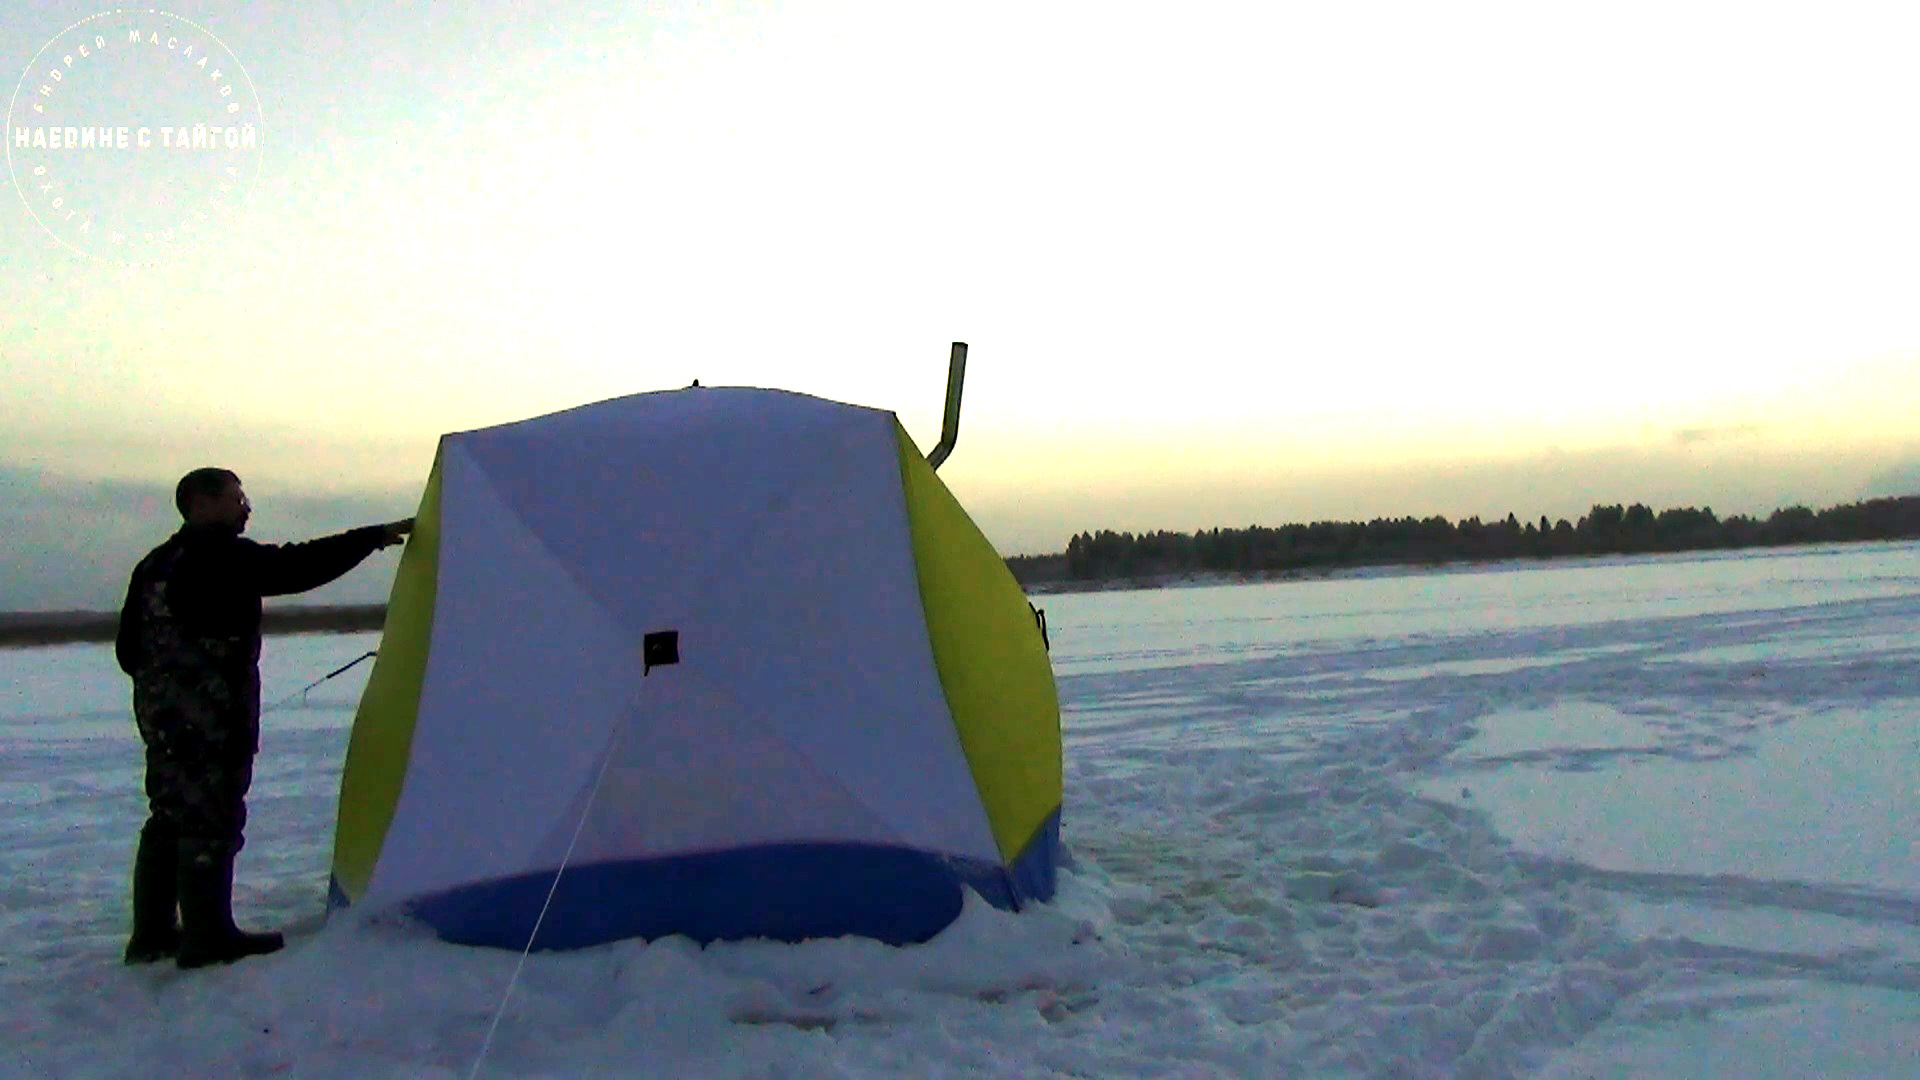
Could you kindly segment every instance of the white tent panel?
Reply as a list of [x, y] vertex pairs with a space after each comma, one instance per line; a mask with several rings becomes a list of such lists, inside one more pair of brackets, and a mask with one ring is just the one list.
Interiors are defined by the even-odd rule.
[[520, 872], [593, 775], [619, 715], [641, 675], [622, 629], [610, 621], [503, 504], [456, 440], [443, 449], [439, 581], [427, 663], [405, 780], [366, 898], [377, 901]]
[[557, 868], [578, 825], [581, 834], [570, 863], [577, 865], [786, 842], [903, 843], [887, 822], [762, 724], [736, 700], [696, 673], [670, 668], [654, 672], [640, 692], [644, 704], [624, 727], [589, 809], [585, 790], [542, 844], [536, 868]]
[[726, 690], [749, 712], [892, 826], [905, 841], [930, 850], [987, 859], [998, 858], [991, 828], [953, 725], [933, 660], [916, 577], [896, 454], [883, 457], [871, 452], [844, 457], [835, 471], [809, 483], [781, 514], [765, 521], [733, 563], [737, 573], [714, 584], [700, 600], [700, 613], [729, 631], [707, 658]]
[[738, 573], [734, 553], [762, 518], [788, 505], [798, 487], [819, 476], [828, 460], [850, 454], [875, 452], [892, 415], [782, 392], [732, 388], [711, 388], [628, 397], [453, 438], [479, 462], [504, 500], [587, 592], [638, 635], [664, 612], [679, 612], [717, 582]]

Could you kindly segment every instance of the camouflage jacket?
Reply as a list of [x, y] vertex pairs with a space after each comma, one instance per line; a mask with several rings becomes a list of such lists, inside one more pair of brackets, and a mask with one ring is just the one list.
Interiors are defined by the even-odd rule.
[[120, 616], [115, 655], [122, 670], [133, 678], [137, 710], [141, 696], [213, 693], [257, 718], [262, 597], [309, 591], [343, 576], [380, 546], [383, 529], [374, 525], [303, 543], [270, 546], [245, 539], [229, 528], [186, 525], [146, 555], [134, 569]]

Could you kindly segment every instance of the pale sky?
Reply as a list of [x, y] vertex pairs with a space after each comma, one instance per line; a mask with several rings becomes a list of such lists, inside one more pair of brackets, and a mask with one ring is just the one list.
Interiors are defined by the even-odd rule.
[[[1711, 506], [1722, 515], [1920, 490], [1920, 65], [1920, 10], [1907, 5], [1606, 4], [576, 4], [182, 3], [172, 24], [137, 9], [69, 31], [99, 6], [12, 0], [0, 33], [13, 171], [25, 191], [0, 190], [0, 475], [11, 537], [0, 560], [0, 609], [111, 605], [133, 561], [170, 529], [170, 484], [190, 467], [222, 463], [247, 479], [260, 540], [411, 513], [440, 435], [688, 381], [778, 387], [895, 410], [924, 450], [937, 440], [948, 343], [971, 344], [961, 440], [941, 474], [1004, 554], [1062, 551], [1072, 533], [1400, 516], [1577, 517], [1597, 501]], [[154, 125], [238, 100], [260, 121], [255, 149], [213, 153], [16, 147], [44, 73], [95, 27], [141, 25], [212, 34], [245, 73], [224, 99], [180, 58], [118, 40], [73, 64], [45, 100], [79, 123]], [[246, 208], [166, 266], [123, 266], [91, 235], [76, 247], [25, 172], [40, 161], [67, 179], [72, 200], [125, 216], [198, 199], [194, 169], [241, 166]]]

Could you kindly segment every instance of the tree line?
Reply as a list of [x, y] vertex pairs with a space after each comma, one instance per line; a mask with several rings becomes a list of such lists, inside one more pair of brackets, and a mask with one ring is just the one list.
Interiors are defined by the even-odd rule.
[[1657, 512], [1644, 505], [1596, 505], [1577, 521], [1521, 521], [1513, 514], [1491, 523], [1474, 516], [1456, 523], [1440, 516], [1200, 530], [1190, 534], [1165, 531], [1138, 534], [1105, 530], [1072, 536], [1063, 555], [1016, 556], [1006, 561], [1022, 584], [1064, 580], [1096, 581], [1200, 572], [1264, 573], [1381, 565], [1436, 565], [1451, 562], [1673, 552], [1920, 538], [1920, 496], [1872, 499], [1815, 511], [1800, 505], [1776, 510], [1763, 519], [1741, 514], [1720, 519], [1710, 508], [1675, 508]]

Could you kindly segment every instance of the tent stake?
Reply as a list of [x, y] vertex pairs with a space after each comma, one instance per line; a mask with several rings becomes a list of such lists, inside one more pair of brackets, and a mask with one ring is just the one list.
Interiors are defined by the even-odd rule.
[[354, 660], [337, 668], [283, 699], [265, 707], [262, 712], [271, 711], [288, 705], [296, 698], [300, 698], [304, 703], [307, 693], [312, 689], [352, 668], [365, 660], [376, 656], [378, 652], [370, 650]]

